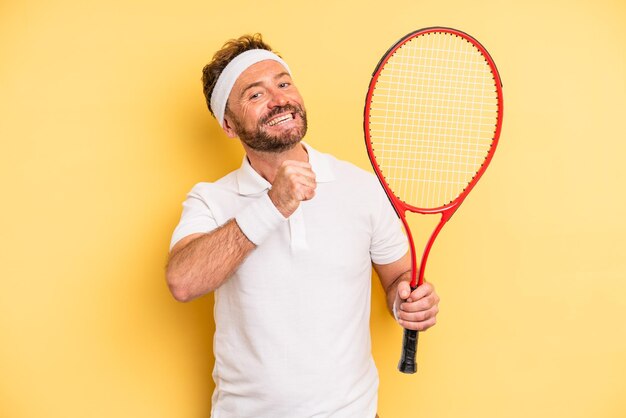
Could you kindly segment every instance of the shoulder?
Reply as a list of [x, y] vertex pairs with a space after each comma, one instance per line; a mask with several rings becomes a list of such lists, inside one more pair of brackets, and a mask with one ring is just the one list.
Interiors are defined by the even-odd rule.
[[331, 154], [319, 151], [307, 145], [307, 149], [312, 153], [316, 162], [325, 174], [327, 167], [333, 178], [338, 179], [358, 180], [368, 182], [377, 182], [376, 178], [374, 174], [361, 168], [350, 162], [338, 158]]
[[237, 191], [237, 179], [236, 170], [213, 182], [202, 182], [196, 183], [188, 194], [189, 197], [206, 198], [216, 194], [229, 194]]
[[193, 208], [193, 212], [203, 216], [209, 214], [215, 221], [217, 225], [221, 225], [233, 217], [245, 202], [245, 197], [239, 194], [236, 173], [235, 171], [214, 182], [200, 182], [194, 185], [183, 203], [183, 208]]
[[361, 186], [367, 188], [374, 188], [378, 189], [380, 186], [378, 179], [373, 173], [362, 168], [350, 162], [336, 158], [336, 157], [329, 154], [326, 154], [330, 166], [335, 174], [335, 176], [338, 181]]

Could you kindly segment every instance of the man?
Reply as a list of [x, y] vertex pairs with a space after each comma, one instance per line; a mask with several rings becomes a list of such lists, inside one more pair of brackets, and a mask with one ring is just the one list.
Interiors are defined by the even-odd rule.
[[413, 292], [409, 291], [410, 261], [407, 243], [398, 220], [375, 176], [320, 152], [301, 142], [307, 130], [305, 105], [292, 79], [289, 67], [257, 34], [229, 41], [203, 70], [204, 91], [208, 106], [228, 136], [239, 138], [246, 153], [242, 167], [214, 183], [196, 184], [184, 203], [182, 218], [173, 235], [166, 277], [172, 293], [178, 301], [187, 301], [215, 290], [216, 331], [214, 340], [215, 366], [212, 417], [294, 418], [298, 417], [371, 418], [376, 415], [378, 376], [371, 356], [369, 327], [371, 270], [373, 264], [386, 292], [388, 305], [400, 325], [410, 329], [424, 330], [435, 324], [439, 298], [428, 282]]

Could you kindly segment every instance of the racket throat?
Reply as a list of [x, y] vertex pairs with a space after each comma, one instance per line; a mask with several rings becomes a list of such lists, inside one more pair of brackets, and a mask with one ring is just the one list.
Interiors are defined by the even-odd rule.
[[445, 224], [450, 218], [455, 211], [458, 206], [456, 206], [449, 210], [442, 213], [442, 216], [437, 226], [431, 235], [424, 249], [419, 268], [417, 272], [417, 277], [413, 278], [411, 285], [412, 288], [423, 285], [426, 264], [432, 247], [435, 241], [441, 230]]

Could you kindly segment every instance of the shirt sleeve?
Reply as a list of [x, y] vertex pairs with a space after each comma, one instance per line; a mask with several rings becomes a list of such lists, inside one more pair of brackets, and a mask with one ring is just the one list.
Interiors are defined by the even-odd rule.
[[376, 264], [388, 264], [396, 261], [406, 254], [409, 248], [408, 240], [403, 230], [402, 224], [389, 200], [381, 186], [378, 184], [377, 191], [378, 211], [374, 218], [374, 225], [373, 234], [370, 246], [370, 254], [372, 262]]
[[181, 218], [173, 233], [170, 244], [170, 250], [178, 241], [187, 236], [196, 233], [205, 233], [217, 228], [218, 224], [212, 211], [200, 194], [196, 192], [194, 187], [183, 203], [183, 208]]

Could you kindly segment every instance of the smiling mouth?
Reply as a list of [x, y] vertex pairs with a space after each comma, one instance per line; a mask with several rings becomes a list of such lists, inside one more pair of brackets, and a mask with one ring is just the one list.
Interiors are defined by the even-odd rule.
[[287, 114], [281, 115], [270, 120], [267, 123], [268, 126], [273, 126], [293, 120], [295, 117], [293, 113], [289, 113]]

